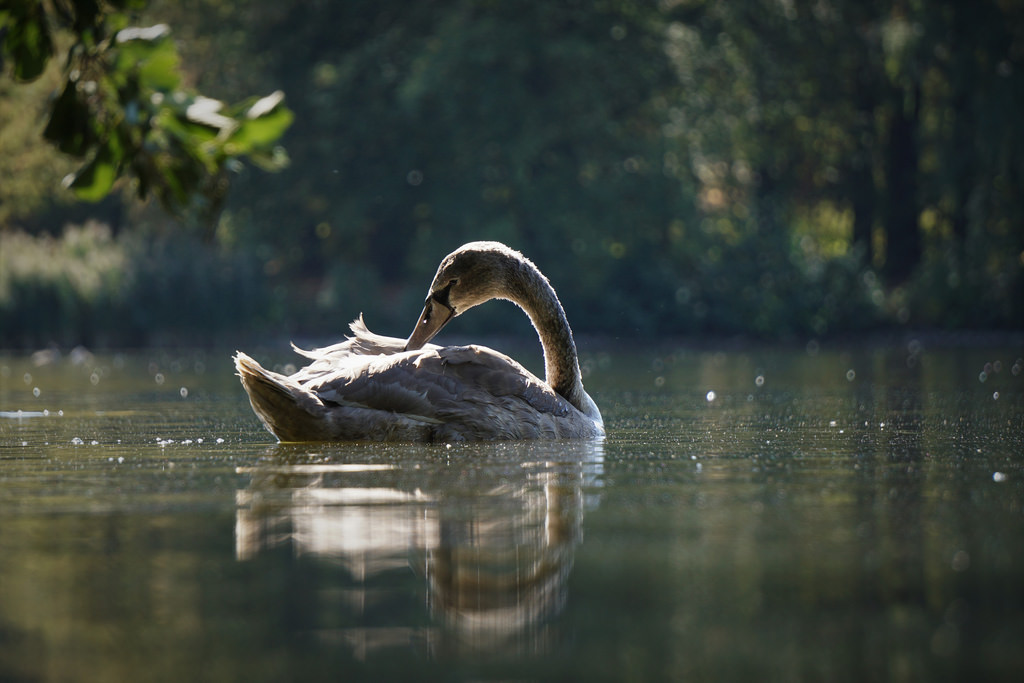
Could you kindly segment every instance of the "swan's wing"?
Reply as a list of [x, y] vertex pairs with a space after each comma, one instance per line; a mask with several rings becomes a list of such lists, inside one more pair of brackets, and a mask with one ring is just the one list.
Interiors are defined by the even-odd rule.
[[349, 356], [328, 371], [313, 373], [303, 371], [302, 385], [325, 402], [340, 405], [351, 405], [442, 420], [483, 420], [497, 410], [510, 410], [509, 404], [522, 403], [522, 409], [553, 416], [564, 416], [574, 409], [544, 383], [511, 358], [485, 347], [465, 346], [423, 349], [384, 356]]
[[482, 346], [470, 345], [458, 347], [448, 347], [438, 350], [438, 356], [448, 375], [457, 379], [462, 394], [457, 400], [475, 399], [479, 400], [513, 398], [523, 401], [537, 412], [562, 417], [574, 410], [572, 406], [546, 384], [513, 359], [504, 354]]
[[352, 355], [388, 355], [400, 352], [404, 349], [407, 340], [375, 334], [369, 331], [364, 322], [362, 314], [349, 325], [352, 334], [343, 341], [330, 346], [307, 350], [292, 345], [294, 351], [299, 354], [314, 361], [324, 360]]
[[[387, 356], [402, 353], [407, 340], [375, 334], [367, 329], [361, 313], [350, 325], [352, 336], [346, 337], [345, 341], [330, 346], [309, 350], [304, 350], [292, 344], [293, 350], [313, 362], [292, 376], [295, 380], [305, 384], [328, 380], [339, 367], [347, 372], [353, 367], [361, 367], [365, 363], [357, 357]], [[425, 345], [423, 350], [435, 350], [439, 348], [435, 345]]]

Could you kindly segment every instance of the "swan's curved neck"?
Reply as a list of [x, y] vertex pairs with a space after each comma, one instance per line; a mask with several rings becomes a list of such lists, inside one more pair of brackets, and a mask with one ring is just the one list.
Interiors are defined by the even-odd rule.
[[509, 287], [508, 298], [518, 305], [526, 312], [538, 333], [542, 345], [545, 364], [546, 381], [554, 390], [582, 412], [587, 412], [584, 391], [575, 342], [564, 311], [553, 288], [543, 274], [529, 260], [518, 261], [508, 282]]

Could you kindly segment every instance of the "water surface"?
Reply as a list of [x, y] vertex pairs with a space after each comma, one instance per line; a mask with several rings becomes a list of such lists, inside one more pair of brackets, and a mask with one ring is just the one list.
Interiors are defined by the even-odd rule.
[[255, 420], [225, 353], [44, 354], [0, 357], [0, 680], [653, 680], [1019, 680], [1024, 668], [1024, 355], [1020, 348], [932, 349], [913, 342], [890, 349], [702, 352], [666, 349], [644, 353], [594, 353], [583, 358], [588, 387], [605, 414], [609, 434], [603, 441], [474, 445], [277, 445]]

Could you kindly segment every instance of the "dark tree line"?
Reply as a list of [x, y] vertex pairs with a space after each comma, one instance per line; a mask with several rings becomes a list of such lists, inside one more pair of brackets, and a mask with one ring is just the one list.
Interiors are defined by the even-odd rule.
[[[884, 325], [1018, 328], [1024, 316], [1024, 126], [1024, 7], [996, 0], [916, 2], [835, 0], [516, 2], [483, 1], [295, 3], [188, 0], [152, 3], [140, 17], [173, 25], [189, 82], [226, 100], [243, 99], [248, 92], [285, 91], [295, 121], [282, 140], [293, 163], [278, 175], [245, 170], [231, 176], [233, 188], [212, 232], [221, 248], [244, 251], [261, 263], [268, 284], [297, 305], [278, 310], [288, 324], [316, 330], [325, 310], [366, 308], [395, 324], [419, 297], [440, 256], [462, 241], [485, 238], [507, 241], [545, 267], [582, 330], [633, 333], [739, 332], [769, 337], [832, 334]], [[481, 325], [502, 324], [496, 314], [479, 318]]]

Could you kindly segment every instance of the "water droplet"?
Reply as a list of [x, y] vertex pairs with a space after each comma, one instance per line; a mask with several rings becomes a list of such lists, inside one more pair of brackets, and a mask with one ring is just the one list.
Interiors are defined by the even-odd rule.
[[665, 378], [663, 376], [659, 376], [654, 379], [654, 384], [656, 387], [660, 387], [664, 386], [665, 382]]
[[71, 439], [71, 444], [76, 445], [82, 445], [84, 442], [81, 438], [77, 437], [73, 437], [75, 438]]
[[999, 396], [999, 392], [997, 391], [993, 393], [993, 400], [998, 400]]
[[988, 376], [986, 372], [985, 371], [981, 371], [978, 377], [979, 381], [983, 383], [987, 380]]
[[706, 401], [709, 402], [713, 402], [716, 398], [716, 392], [712, 390], [707, 392], [706, 397]]
[[758, 375], [755, 379], [755, 385], [759, 387], [763, 386], [765, 382], [765, 379], [763, 375]]
[[117, 457], [117, 461], [119, 464], [123, 464], [125, 460], [126, 459], [122, 456]]
[[93, 372], [90, 377], [90, 381], [92, 385], [96, 386], [100, 380], [100, 376], [97, 372]]
[[38, 387], [34, 387], [32, 391], [34, 397], [38, 398], [40, 396], [41, 392], [41, 391]]
[[992, 478], [994, 482], [999, 483], [1005, 482], [1007, 479], [1007, 475], [1002, 472], [997, 471], [993, 473]]
[[155, 382], [159, 385], [161, 385], [164, 383], [165, 379], [164, 375], [161, 373], [156, 373], [154, 377]]
[[855, 371], [853, 369], [849, 369], [846, 374], [846, 379], [851, 382], [855, 379], [856, 375]]
[[185, 387], [181, 387], [179, 391], [180, 396], [183, 398], [187, 398], [188, 394], [189, 393], [187, 388]]

